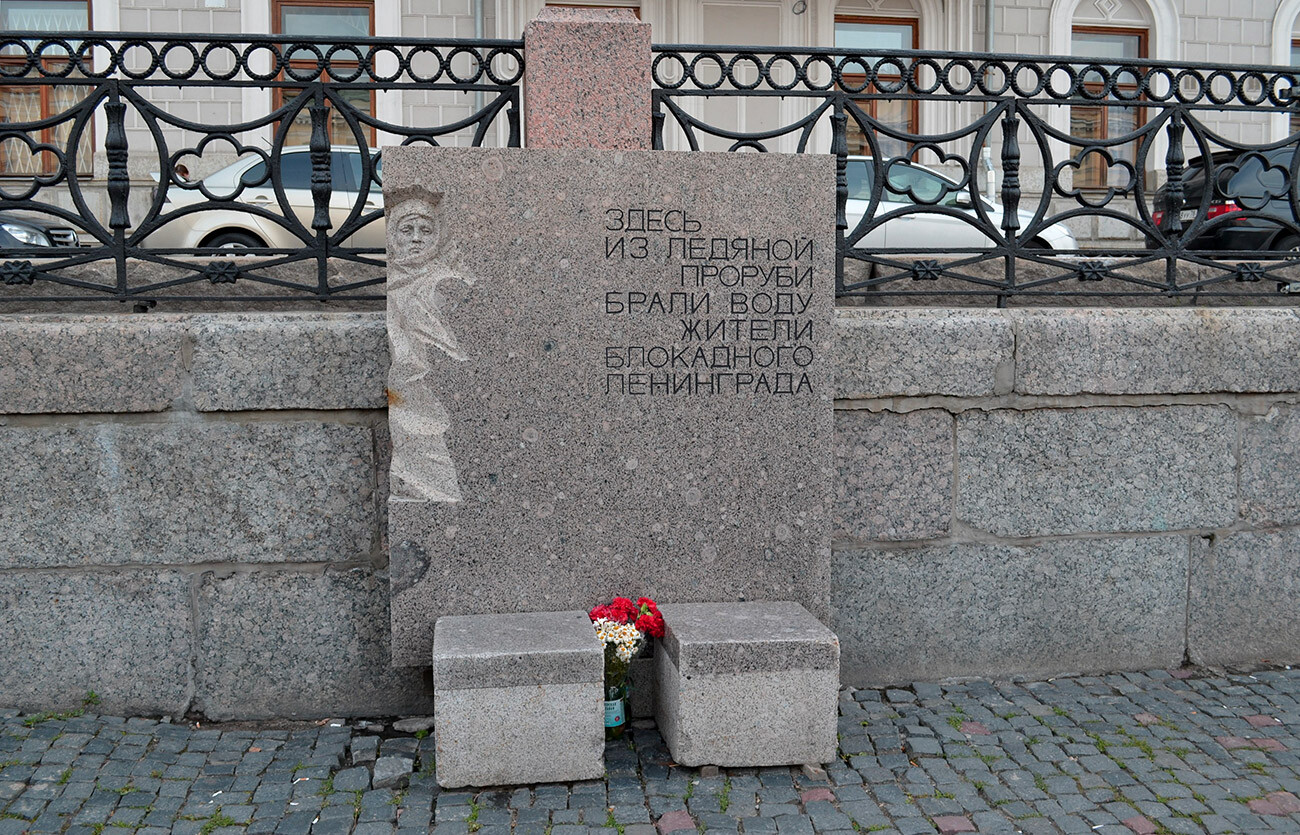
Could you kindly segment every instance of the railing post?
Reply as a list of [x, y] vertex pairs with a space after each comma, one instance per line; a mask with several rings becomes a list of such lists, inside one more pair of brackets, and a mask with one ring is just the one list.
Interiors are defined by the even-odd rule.
[[837, 97], [832, 117], [833, 133], [831, 153], [836, 157], [836, 267], [835, 285], [837, 293], [844, 290], [844, 268], [845, 238], [848, 225], [846, 212], [848, 191], [847, 180], [847, 117], [844, 111], [844, 99]]
[[[1184, 122], [1181, 110], [1175, 109], [1166, 130], [1168, 142], [1166, 157], [1166, 167], [1165, 216], [1168, 220], [1167, 232], [1177, 237], [1176, 245], [1181, 248], [1181, 236], [1184, 226], [1181, 217], [1181, 210], [1185, 195], [1183, 183], [1183, 175], [1185, 160], [1183, 145]], [[1172, 255], [1166, 258], [1166, 282], [1171, 291], [1177, 289], [1177, 257]], [[1207, 176], [1207, 183], [1211, 182]]]
[[547, 7], [525, 27], [525, 144], [531, 148], [569, 148], [650, 149], [652, 140], [650, 24], [639, 21], [628, 9], [571, 8]]
[[[1005, 280], [1008, 288], [1014, 288], [1016, 283], [1016, 261], [1019, 249], [1017, 235], [1020, 226], [1018, 206], [1021, 195], [1019, 172], [1021, 154], [1018, 140], [1019, 118], [1015, 101], [1008, 101], [1002, 122], [1003, 136], [1001, 155], [1003, 170], [1003, 182], [1001, 192], [1003, 210], [1002, 225], [1007, 250], [1005, 268]], [[1002, 306], [1005, 302], [1006, 296], [999, 296], [997, 305]]]
[[[120, 297], [125, 298], [128, 290], [125, 238], [126, 230], [130, 225], [128, 206], [130, 183], [128, 168], [128, 142], [125, 127], [126, 105], [121, 102], [118, 82], [111, 81], [109, 101], [105, 104], [106, 118], [105, 152], [108, 167], [106, 188], [110, 204], [109, 226], [113, 233], [117, 291]], [[67, 152], [75, 163], [77, 149], [73, 145]]]
[[311, 225], [316, 234], [317, 252], [316, 258], [318, 291], [323, 295], [328, 293], [328, 231], [332, 225], [329, 211], [332, 187], [330, 142], [328, 134], [329, 108], [325, 105], [324, 86], [317, 83], [309, 109], [312, 127], [309, 142], [311, 169], [310, 188], [315, 208]]

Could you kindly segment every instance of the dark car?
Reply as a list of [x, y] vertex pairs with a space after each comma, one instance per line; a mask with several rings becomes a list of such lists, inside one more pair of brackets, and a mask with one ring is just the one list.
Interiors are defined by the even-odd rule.
[[79, 245], [80, 239], [76, 229], [61, 222], [54, 222], [41, 217], [9, 213], [0, 213], [0, 251], [15, 249], [28, 249], [34, 247], [74, 247]]
[[[1289, 146], [1263, 151], [1226, 151], [1211, 155], [1208, 166], [1204, 157], [1199, 157], [1189, 163], [1182, 180], [1183, 200], [1177, 208], [1171, 207], [1167, 184], [1155, 192], [1152, 220], [1170, 242], [1178, 233], [1185, 236], [1184, 244], [1188, 249], [1258, 253], [1300, 251], [1300, 227], [1294, 207], [1291, 168], [1297, 147]], [[1147, 248], [1156, 248], [1160, 241], [1148, 236]], [[1180, 233], [1174, 232], [1175, 216], [1183, 221]]]

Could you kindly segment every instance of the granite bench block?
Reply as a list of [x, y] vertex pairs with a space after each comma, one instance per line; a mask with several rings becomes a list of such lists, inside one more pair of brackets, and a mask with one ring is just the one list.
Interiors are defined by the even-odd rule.
[[667, 631], [656, 654], [658, 669], [657, 723], [677, 763], [688, 766], [713, 765], [740, 767], [818, 763], [835, 760], [837, 741], [837, 698], [839, 683], [839, 642], [835, 635], [798, 603], [782, 601], [662, 605]]
[[604, 674], [603, 649], [584, 611], [441, 617], [436, 621], [433, 648], [433, 674], [437, 719], [435, 730], [438, 783], [445, 788], [597, 779], [604, 774], [603, 682]]

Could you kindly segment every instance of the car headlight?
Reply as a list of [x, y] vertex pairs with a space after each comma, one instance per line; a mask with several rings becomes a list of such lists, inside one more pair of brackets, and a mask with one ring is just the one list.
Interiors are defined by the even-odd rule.
[[29, 226], [9, 223], [0, 223], [1, 228], [20, 242], [27, 245], [48, 247], [52, 245], [48, 236], [36, 229]]

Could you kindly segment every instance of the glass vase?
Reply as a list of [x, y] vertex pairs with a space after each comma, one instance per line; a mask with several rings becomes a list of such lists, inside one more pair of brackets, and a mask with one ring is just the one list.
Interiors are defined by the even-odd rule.
[[605, 688], [605, 736], [606, 740], [622, 738], [628, 723], [628, 704], [629, 684], [626, 680], [620, 683], [611, 685], [607, 684]]

